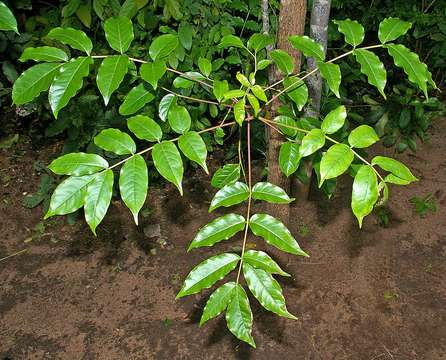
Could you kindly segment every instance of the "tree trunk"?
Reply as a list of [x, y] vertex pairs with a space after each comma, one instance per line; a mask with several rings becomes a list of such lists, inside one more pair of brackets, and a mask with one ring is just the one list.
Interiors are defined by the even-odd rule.
[[[310, 24], [310, 37], [314, 40], [322, 45], [325, 53], [327, 46], [328, 24], [331, 4], [331, 0], [314, 0], [312, 10]], [[306, 108], [305, 115], [309, 117], [319, 117], [321, 103], [322, 79], [319, 72], [316, 72], [315, 74], [307, 78], [306, 82], [309, 92], [310, 103]], [[308, 199], [310, 189], [312, 172], [312, 163], [306, 160], [303, 165], [309, 182], [303, 183], [297, 180], [296, 189], [294, 196], [298, 199]], [[307, 62], [308, 72], [313, 70], [317, 67], [315, 58], [308, 58]]]
[[[277, 48], [287, 51], [295, 59], [295, 73], [300, 71], [301, 58], [300, 52], [293, 48], [287, 38], [292, 35], [302, 35], [304, 31], [306, 11], [306, 0], [282, 0], [281, 3], [278, 23], [277, 44]], [[266, 134], [267, 138], [267, 143], [268, 181], [282, 187], [285, 191], [289, 192], [290, 184], [289, 180], [281, 172], [278, 164], [279, 152], [282, 141], [282, 136], [276, 132], [268, 129]], [[289, 222], [289, 205], [270, 205], [269, 212], [280, 219], [286, 224]], [[268, 4], [268, 0], [262, 0], [263, 22], [263, 26], [264, 32], [269, 32]], [[269, 80], [272, 83], [280, 79], [281, 75], [276, 66], [270, 67]], [[271, 103], [269, 117], [274, 118], [280, 105], [279, 98]]]

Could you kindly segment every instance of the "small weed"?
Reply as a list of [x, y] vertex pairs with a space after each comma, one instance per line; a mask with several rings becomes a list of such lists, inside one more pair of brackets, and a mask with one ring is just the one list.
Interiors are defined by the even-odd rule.
[[384, 299], [388, 301], [398, 298], [399, 296], [398, 294], [389, 290], [385, 290], [383, 295]]
[[310, 230], [308, 226], [309, 225], [304, 224], [300, 224], [298, 227], [298, 233], [303, 237], [305, 237], [309, 235], [310, 234]]
[[385, 206], [381, 206], [376, 208], [376, 212], [375, 212], [378, 219], [378, 222], [379, 226], [384, 227], [384, 228], [388, 226], [390, 221], [388, 208], [384, 207]]
[[434, 213], [436, 212], [437, 208], [436, 199], [432, 196], [431, 192], [424, 197], [423, 198], [415, 197], [417, 196], [413, 197], [408, 201], [413, 204], [418, 215], [423, 219], [426, 214], [428, 210]]

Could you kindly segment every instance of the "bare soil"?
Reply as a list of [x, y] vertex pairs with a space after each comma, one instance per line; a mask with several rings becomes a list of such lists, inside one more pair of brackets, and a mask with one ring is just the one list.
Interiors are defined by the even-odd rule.
[[[183, 199], [170, 185], [160, 189], [151, 188], [147, 205], [151, 212], [136, 229], [128, 212], [119, 202], [114, 202], [95, 239], [82, 220], [70, 226], [62, 218], [39, 230], [42, 208], [28, 209], [21, 206], [23, 193], [37, 190], [38, 176], [33, 169], [34, 160], [46, 162], [57, 155], [58, 143], [39, 151], [22, 141], [13, 152], [0, 151], [0, 259], [24, 249], [28, 250], [0, 262], [0, 359], [283, 359], [438, 360], [446, 359], [446, 131], [444, 120], [438, 120], [431, 131], [430, 140], [420, 145], [417, 154], [394, 155], [411, 167], [421, 181], [406, 187], [392, 187], [389, 208], [390, 221], [387, 228], [379, 226], [377, 216], [369, 216], [360, 231], [349, 207], [351, 180], [343, 179], [332, 201], [314, 192], [310, 201], [298, 200], [292, 211], [291, 228], [303, 249], [310, 253], [310, 258], [281, 257], [282, 265], [294, 277], [281, 280], [289, 310], [298, 316], [297, 321], [280, 318], [263, 310], [252, 297], [256, 351], [235, 339], [226, 329], [224, 317], [220, 317], [199, 328], [198, 323], [208, 292], [176, 301], [175, 296], [185, 276], [193, 266], [206, 257], [224, 250], [237, 250], [241, 244], [239, 237], [212, 248], [185, 253], [187, 246], [199, 227], [214, 217], [206, 211], [214, 190], [209, 187], [209, 179], [200, 172], [186, 182]], [[408, 200], [414, 196], [423, 197], [430, 192], [434, 196], [438, 209], [421, 219]], [[249, 247], [262, 247], [260, 239], [249, 238]], [[157, 228], [160, 224], [161, 235], [152, 237], [150, 231]], [[391, 155], [392, 149], [378, 149]]]

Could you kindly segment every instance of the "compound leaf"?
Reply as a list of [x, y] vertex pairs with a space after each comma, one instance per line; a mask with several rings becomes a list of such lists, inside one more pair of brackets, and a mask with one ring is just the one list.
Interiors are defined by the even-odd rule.
[[232, 253], [223, 253], [211, 257], [197, 265], [197, 266], [193, 268], [186, 278], [180, 291], [176, 297], [177, 299], [182, 297], [200, 292], [203, 289], [211, 287], [216, 282], [222, 279], [231, 271], [236, 267], [240, 259], [239, 255]]
[[245, 228], [246, 222], [245, 218], [243, 216], [236, 214], [228, 214], [217, 218], [200, 229], [195, 237], [190, 244], [188, 250], [189, 251], [195, 248], [207, 246], [212, 246], [216, 243], [230, 238]]
[[249, 221], [249, 226], [254, 235], [262, 237], [267, 243], [283, 251], [293, 254], [303, 256], [308, 256], [300, 247], [290, 232], [285, 226], [284, 224], [277, 219], [267, 214], [254, 214]]

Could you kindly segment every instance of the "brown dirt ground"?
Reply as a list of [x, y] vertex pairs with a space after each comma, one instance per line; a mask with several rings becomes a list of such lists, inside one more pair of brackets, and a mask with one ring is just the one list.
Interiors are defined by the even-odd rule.
[[[171, 187], [151, 190], [148, 206], [154, 211], [142, 221], [141, 229], [150, 224], [161, 224], [161, 238], [148, 238], [132, 224], [128, 211], [118, 202], [114, 202], [95, 239], [81, 220], [71, 227], [62, 218], [31, 242], [24, 243], [41, 219], [41, 208], [28, 210], [20, 206], [24, 193], [36, 190], [38, 179], [32, 168], [33, 161], [39, 159], [45, 162], [57, 154], [57, 145], [37, 152], [24, 142], [18, 146], [26, 153], [18, 157], [0, 151], [1, 179], [0, 258], [26, 248], [26, 252], [0, 262], [0, 359], [312, 359], [316, 360], [345, 359], [412, 359], [435, 360], [446, 359], [446, 192], [446, 128], [440, 119], [432, 129], [430, 141], [420, 146], [416, 154], [407, 153], [396, 156], [409, 165], [421, 181], [408, 187], [392, 187], [390, 203], [390, 224], [386, 229], [377, 225], [377, 216], [369, 216], [360, 232], [349, 208], [351, 183], [343, 181], [333, 200], [327, 201], [317, 194], [308, 202], [300, 201], [292, 208], [292, 228], [303, 248], [312, 255], [310, 259], [290, 258], [283, 265], [294, 278], [281, 280], [290, 311], [298, 316], [298, 321], [286, 320], [266, 312], [251, 298], [254, 317], [254, 336], [258, 349], [253, 350], [230, 335], [221, 316], [199, 329], [197, 324], [207, 293], [176, 301], [175, 296], [184, 277], [193, 266], [205, 257], [227, 249], [238, 249], [240, 238], [218, 245], [216, 249], [195, 250], [187, 255], [185, 248], [199, 227], [212, 218], [206, 207], [212, 195], [208, 179], [199, 173], [185, 184], [186, 196], [180, 199]], [[408, 201], [412, 196], [422, 196], [433, 193], [439, 209], [421, 219]]]

